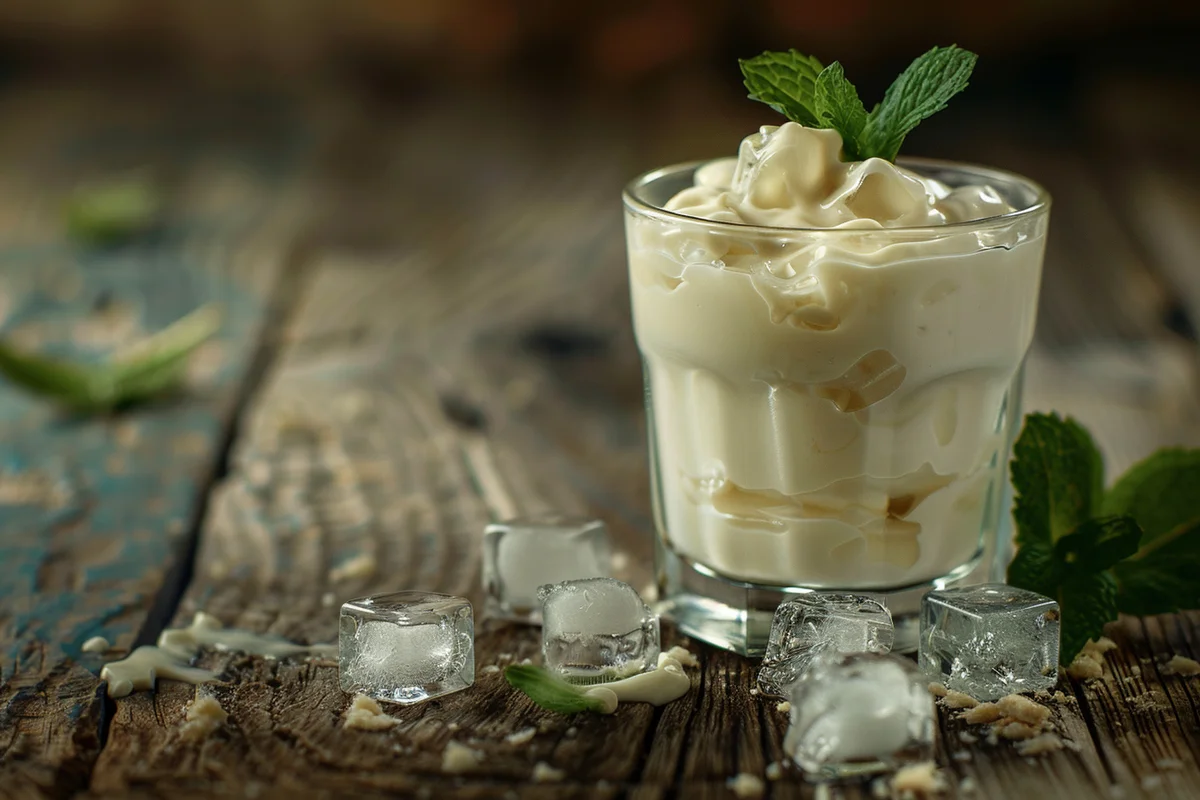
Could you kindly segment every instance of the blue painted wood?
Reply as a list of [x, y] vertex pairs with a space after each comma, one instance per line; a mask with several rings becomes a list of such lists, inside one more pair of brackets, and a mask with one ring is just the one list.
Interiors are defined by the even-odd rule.
[[[63, 721], [95, 726], [99, 718], [98, 673], [104, 657], [80, 650], [85, 640], [98, 635], [127, 650], [141, 632], [155, 600], [174, 589], [165, 583], [191, 547], [191, 532], [261, 334], [268, 301], [262, 284], [228, 270], [225, 259], [269, 211], [273, 193], [295, 170], [308, 145], [304, 129], [277, 98], [259, 104], [216, 97], [177, 97], [152, 114], [113, 119], [101, 116], [63, 132], [43, 197], [29, 198], [30, 207], [57, 208], [75, 182], [115, 168], [148, 163], [181, 190], [169, 195], [163, 229], [122, 247], [93, 250], [53, 236], [16, 234], [0, 244], [0, 333], [49, 353], [79, 359], [101, 359], [117, 345], [158, 329], [203, 304], [216, 302], [225, 310], [222, 330], [206, 350], [210, 373], [198, 391], [111, 418], [74, 418], [0, 380], [0, 784], [11, 788], [23, 781], [58, 791], [74, 789], [98, 753], [98, 741]], [[189, 208], [194, 189], [209, 180], [216, 165], [239, 186], [219, 208]], [[22, 157], [22, 152], [0, 152], [0, 165]]]

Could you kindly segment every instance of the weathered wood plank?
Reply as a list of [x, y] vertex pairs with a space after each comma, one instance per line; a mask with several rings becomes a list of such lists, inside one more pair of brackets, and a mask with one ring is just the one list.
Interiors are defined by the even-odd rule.
[[[220, 334], [196, 356], [191, 395], [111, 418], [72, 419], [7, 385], [0, 389], [0, 433], [4, 441], [0, 504], [0, 688], [0, 792], [65, 794], [83, 788], [99, 748], [103, 706], [96, 676], [102, 657], [80, 652], [84, 640], [101, 634], [120, 651], [132, 646], [160, 599], [171, 602], [169, 580], [185, 567], [202, 493], [215, 471], [238, 395], [252, 359], [286, 241], [279, 238], [279, 222], [295, 227], [295, 209], [287, 202], [276, 211], [265, 206], [269, 191], [282, 185], [276, 161], [296, 137], [235, 141], [215, 135], [207, 144], [179, 137], [202, 110], [181, 97], [163, 107], [127, 96], [106, 106], [95, 93], [45, 89], [0, 99], [17, 124], [6, 129], [0, 160], [32, 173], [0, 189], [0, 207], [26, 211], [21, 217], [4, 216], [6, 246], [0, 252], [5, 334], [27, 345], [84, 358], [161, 327], [205, 302], [219, 303], [226, 313]], [[168, 196], [172, 211], [166, 232], [114, 250], [96, 252], [65, 244], [58, 211], [73, 182], [142, 157], [171, 170], [175, 183]], [[210, 213], [217, 207], [236, 216], [222, 220]]]

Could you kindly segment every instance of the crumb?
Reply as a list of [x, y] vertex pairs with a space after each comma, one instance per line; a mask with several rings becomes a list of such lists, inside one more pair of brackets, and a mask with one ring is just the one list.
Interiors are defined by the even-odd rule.
[[1157, 760], [1155, 763], [1158, 769], [1163, 770], [1180, 770], [1184, 768], [1184, 764], [1181, 760], [1172, 758], [1163, 758]]
[[467, 771], [478, 764], [483, 759], [483, 754], [455, 740], [449, 740], [443, 750], [441, 767], [443, 772], [455, 774]]
[[527, 743], [533, 739], [537, 732], [536, 727], [529, 727], [517, 732], [510, 734], [505, 737], [505, 741], [514, 745], [522, 745]]
[[871, 795], [878, 800], [884, 800], [891, 796], [891, 791], [885, 779], [879, 778], [873, 781], [871, 785]]
[[524, 658], [520, 663], [520, 664], [525, 666], [529, 666], [533, 664], [532, 660], [529, 658]]
[[1141, 677], [1141, 669], [1140, 665], [1136, 664], [1132, 664], [1129, 669], [1132, 675], [1136, 677]]
[[756, 696], [760, 694], [760, 690], [756, 687], [752, 687], [749, 691], [749, 692], [752, 696]]
[[1128, 698], [1135, 710], [1143, 712], [1158, 710], [1167, 707], [1159, 701], [1164, 698], [1156, 692], [1151, 690], [1139, 695]]
[[776, 706], [776, 710], [781, 713], [789, 713], [791, 709], [791, 703], [787, 700], [779, 702]]
[[1059, 703], [1065, 703], [1074, 701], [1074, 697], [1065, 695], [1061, 690], [1056, 690], [1053, 696], [1054, 700]]
[[376, 563], [374, 556], [368, 553], [363, 553], [342, 563], [330, 571], [328, 577], [330, 581], [336, 583], [343, 580], [369, 577], [375, 573]]
[[945, 789], [945, 783], [937, 769], [937, 765], [931, 761], [926, 761], [901, 767], [897, 770], [891, 781], [891, 787], [894, 793], [933, 794]]
[[336, 604], [336, 595], [332, 592], [326, 592], [321, 599], [321, 605], [326, 608], [331, 607]]
[[566, 776], [566, 771], [555, 768], [543, 761], [538, 761], [535, 766], [532, 775], [532, 779], [535, 783], [556, 782], [562, 781]]
[[213, 696], [203, 696], [195, 699], [187, 706], [184, 723], [181, 729], [181, 738], [187, 741], [199, 741], [207, 738], [224, 724], [229, 716]]
[[1112, 650], [1118, 649], [1118, 644], [1109, 638], [1102, 636], [1097, 640], [1088, 642], [1083, 648], [1083, 652], [1091, 652], [1103, 655]]
[[979, 705], [979, 701], [965, 693], [949, 689], [940, 701], [940, 704], [947, 708], [954, 709], [960, 709], [973, 708]]
[[343, 728], [370, 731], [377, 731], [389, 729], [398, 724], [399, 720], [384, 713], [379, 703], [375, 700], [363, 694], [356, 694], [344, 715]]
[[500, 667], [496, 665], [488, 665], [481, 668], [481, 673], [488, 674], [496, 673], [500, 671]]
[[1172, 656], [1170, 660], [1166, 662], [1162, 671], [1163, 675], [1176, 675], [1188, 677], [1200, 674], [1200, 663], [1192, 659], [1182, 656], [1176, 654]]
[[1102, 637], [1094, 641], [1089, 640], [1067, 669], [1068, 676], [1079, 680], [1096, 679], [1102, 677], [1106, 653], [1117, 648], [1117, 644], [1107, 637]]
[[1077, 741], [1068, 739], [1063, 739], [1062, 743], [1066, 748], [1078, 753], [1082, 751], [1082, 747]]
[[992, 728], [988, 733], [985, 740], [988, 745], [994, 746], [998, 744], [999, 740], [998, 734], [996, 730]]
[[86, 640], [81, 647], [82, 651], [88, 653], [97, 653], [104, 652], [110, 649], [110, 644], [106, 638], [102, 636], [95, 636]]
[[1153, 791], [1161, 788], [1163, 781], [1162, 777], [1158, 775], [1146, 775], [1141, 778], [1140, 784], [1143, 790], [1148, 791]]
[[448, 731], [455, 732], [460, 729], [460, 725], [455, 722], [451, 722], [446, 725]]
[[1051, 733], [1044, 733], [1027, 739], [1017, 745], [1017, 752], [1023, 756], [1039, 755], [1063, 749], [1063, 741], [1058, 735]]
[[699, 661], [695, 654], [685, 648], [678, 646], [673, 646], [664, 654], [668, 657], [679, 661], [682, 666], [689, 667], [699, 667]]
[[978, 788], [977, 783], [973, 777], [969, 776], [964, 776], [959, 783], [959, 791], [964, 794], [974, 793]]
[[579, 730], [573, 726], [567, 729], [564, 734], [568, 738], [572, 738], [576, 736]]
[[1109, 787], [1109, 796], [1114, 800], [1122, 800], [1126, 794], [1123, 787], [1114, 784]]
[[967, 762], [973, 759], [972, 751], [964, 750], [962, 751], [956, 751], [952, 757], [955, 761], [962, 762]]
[[1001, 718], [1002, 713], [996, 703], [984, 702], [972, 708], [963, 711], [958, 717], [969, 724], [985, 724], [993, 722]]
[[783, 777], [784, 771], [782, 765], [778, 762], [770, 762], [765, 769], [765, 776], [771, 781], [778, 781]]
[[756, 776], [746, 773], [741, 773], [736, 776], [727, 780], [726, 784], [738, 798], [745, 800], [752, 798], [760, 798], [764, 795], [765, 786], [762, 780]]
[[996, 733], [1001, 737], [1010, 740], [1027, 740], [1035, 738], [1040, 734], [1038, 729], [1019, 721], [1002, 721], [996, 725]]
[[510, 653], [500, 653], [497, 658], [501, 661], [511, 661], [514, 659], [514, 655]]
[[979, 742], [979, 737], [967, 731], [959, 731], [958, 736], [959, 740], [965, 744], [973, 744]]
[[1020, 695], [1011, 694], [1002, 698], [996, 702], [997, 707], [1003, 715], [1033, 727], [1041, 727], [1046, 722], [1050, 715], [1050, 709]]
[[941, 698], [945, 697], [948, 691], [944, 684], [937, 682], [932, 682], [928, 684], [928, 689], [933, 696]]

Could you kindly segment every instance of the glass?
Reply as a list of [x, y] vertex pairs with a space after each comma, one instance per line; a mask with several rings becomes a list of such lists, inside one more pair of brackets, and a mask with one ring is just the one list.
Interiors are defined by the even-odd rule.
[[896, 649], [914, 649], [920, 596], [929, 589], [996, 580], [1004, 568], [1007, 497], [1006, 463], [1019, 407], [1023, 359], [1032, 341], [1049, 209], [1049, 195], [1025, 178], [988, 169], [931, 160], [901, 159], [901, 166], [951, 186], [988, 185], [1017, 211], [987, 219], [939, 226], [899, 228], [788, 229], [715, 222], [664, 211], [669, 198], [691, 185], [699, 162], [666, 168], [636, 178], [624, 192], [633, 320], [644, 369], [660, 611], [688, 634], [747, 655], [763, 655], [774, 609], [785, 599], [814, 590], [873, 594], [887, 602], [896, 622]]

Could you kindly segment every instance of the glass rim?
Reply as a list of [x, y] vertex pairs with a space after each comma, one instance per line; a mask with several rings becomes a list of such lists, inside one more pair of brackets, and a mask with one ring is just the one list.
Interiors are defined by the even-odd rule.
[[951, 223], [913, 226], [882, 227], [878, 229], [850, 228], [782, 227], [720, 221], [691, 216], [652, 205], [638, 196], [638, 191], [670, 174], [695, 169], [719, 159], [706, 159], [683, 162], [650, 170], [639, 175], [626, 184], [621, 194], [626, 210], [665, 222], [709, 226], [743, 234], [782, 235], [792, 234], [861, 235], [865, 233], [931, 234], [950, 233], [1008, 224], [1047, 213], [1051, 205], [1051, 195], [1041, 184], [1018, 173], [964, 162], [924, 157], [899, 157], [896, 162], [898, 166], [912, 167], [919, 172], [922, 168], [967, 171], [999, 183], [1020, 183], [1034, 192], [1034, 201], [1028, 206], [1002, 214]]

